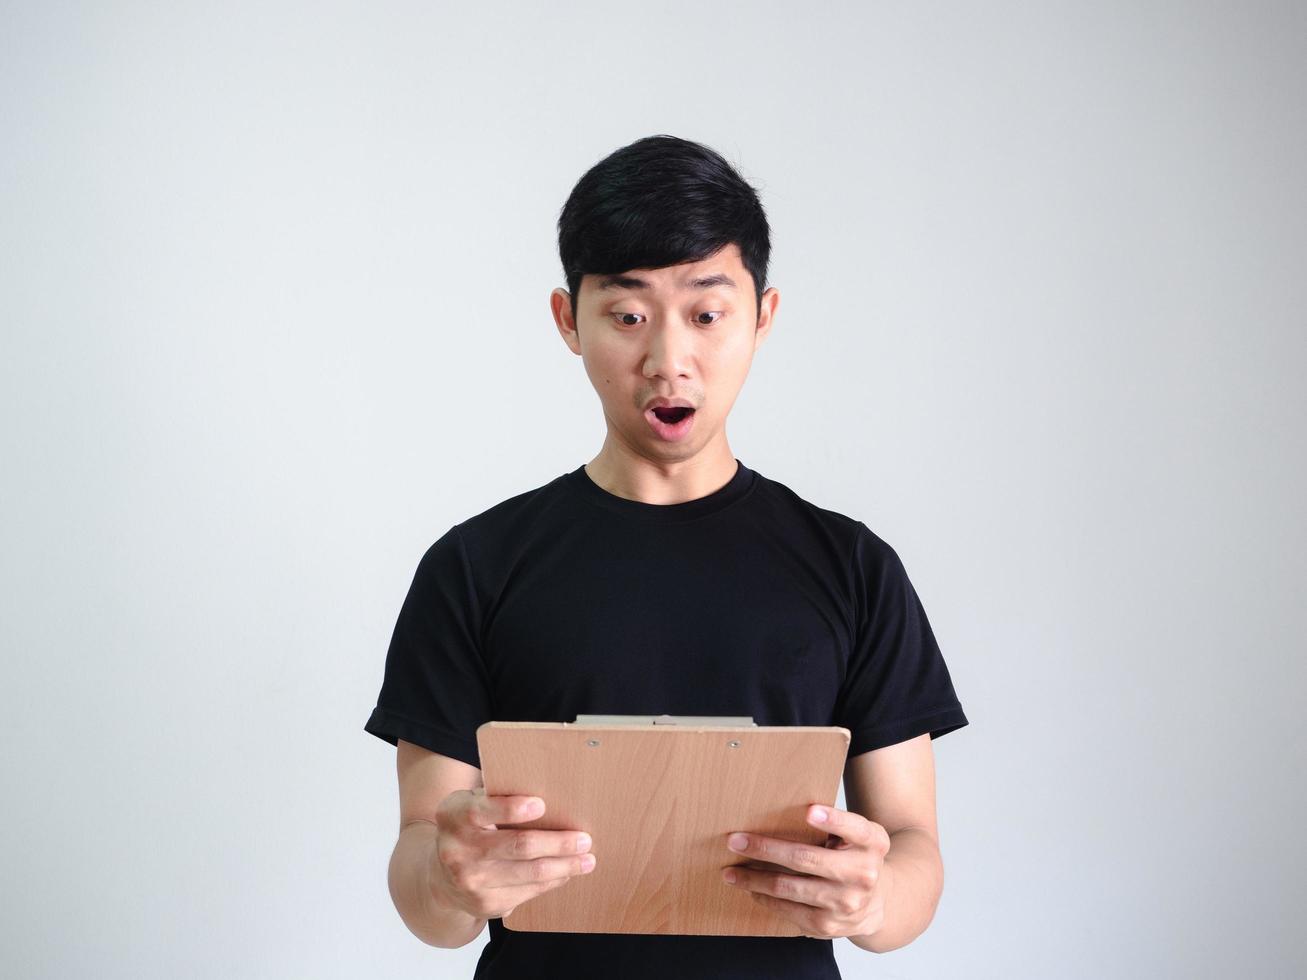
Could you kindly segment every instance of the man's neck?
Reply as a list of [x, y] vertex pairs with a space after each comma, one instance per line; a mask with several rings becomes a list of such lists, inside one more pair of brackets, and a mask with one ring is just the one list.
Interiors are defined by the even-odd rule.
[[680, 503], [705, 497], [722, 488], [736, 475], [738, 464], [729, 447], [723, 442], [720, 450], [715, 450], [710, 454], [705, 450], [688, 460], [662, 463], [634, 455], [614, 452], [607, 446], [585, 466], [585, 472], [596, 485], [615, 496], [650, 504], [665, 505]]

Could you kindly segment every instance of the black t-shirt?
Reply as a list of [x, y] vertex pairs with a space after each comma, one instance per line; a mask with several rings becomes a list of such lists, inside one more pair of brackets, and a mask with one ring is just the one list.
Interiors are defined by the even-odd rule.
[[[476, 727], [489, 720], [574, 721], [578, 714], [750, 715], [758, 725], [844, 726], [851, 731], [849, 757], [926, 733], [935, 738], [968, 724], [923, 608], [896, 552], [858, 520], [816, 506], [737, 460], [736, 475], [714, 493], [685, 502], [661, 506], [622, 498], [596, 485], [582, 466], [533, 490], [516, 495], [452, 527], [423, 554], [394, 628], [378, 700], [364, 729], [394, 745], [398, 738], [479, 767]], [[732, 978], [839, 978], [831, 939], [516, 932], [494, 918], [474, 978]], [[603, 861], [603, 841], [594, 841], [593, 852]]]

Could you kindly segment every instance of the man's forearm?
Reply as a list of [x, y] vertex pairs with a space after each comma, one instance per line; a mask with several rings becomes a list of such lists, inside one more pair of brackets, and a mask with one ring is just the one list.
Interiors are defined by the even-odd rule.
[[429, 945], [447, 948], [456, 948], [468, 944], [481, 933], [487, 922], [457, 909], [444, 908], [435, 901], [430, 888], [429, 871], [438, 828], [434, 823], [419, 821], [407, 825], [401, 831], [389, 864], [388, 880], [391, 897], [402, 920], [412, 933]]
[[884, 922], [881, 928], [869, 936], [850, 936], [850, 941], [861, 948], [874, 952], [886, 952], [906, 945], [926, 930], [934, 915], [943, 888], [943, 867], [937, 843], [926, 832], [916, 828], [907, 828], [890, 835], [890, 849], [886, 855], [880, 881], [887, 890]]

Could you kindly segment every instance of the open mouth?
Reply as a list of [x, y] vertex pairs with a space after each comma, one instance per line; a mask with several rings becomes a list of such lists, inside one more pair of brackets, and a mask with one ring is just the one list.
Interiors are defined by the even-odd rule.
[[655, 407], [653, 411], [657, 418], [661, 421], [667, 424], [674, 424], [679, 422], [694, 410], [687, 407]]

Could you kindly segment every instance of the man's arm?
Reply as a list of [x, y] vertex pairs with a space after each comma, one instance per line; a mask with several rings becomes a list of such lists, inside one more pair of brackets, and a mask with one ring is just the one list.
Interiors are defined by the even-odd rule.
[[446, 948], [462, 947], [480, 935], [488, 920], [476, 918], [461, 910], [442, 907], [435, 902], [429, 879], [437, 837], [435, 815], [438, 804], [450, 794], [465, 789], [472, 790], [482, 785], [481, 771], [477, 768], [400, 739], [398, 743], [397, 764], [400, 794], [400, 833], [389, 863], [388, 880], [391, 897], [402, 920], [413, 934], [429, 945]]
[[886, 952], [906, 945], [926, 930], [934, 916], [943, 887], [943, 867], [938, 842], [933, 751], [929, 733], [902, 742], [862, 753], [847, 761], [844, 777], [847, 808], [884, 827], [890, 838], [890, 848], [885, 857], [879, 885], [886, 891], [884, 924], [873, 935], [847, 937], [856, 945], [871, 952]]

